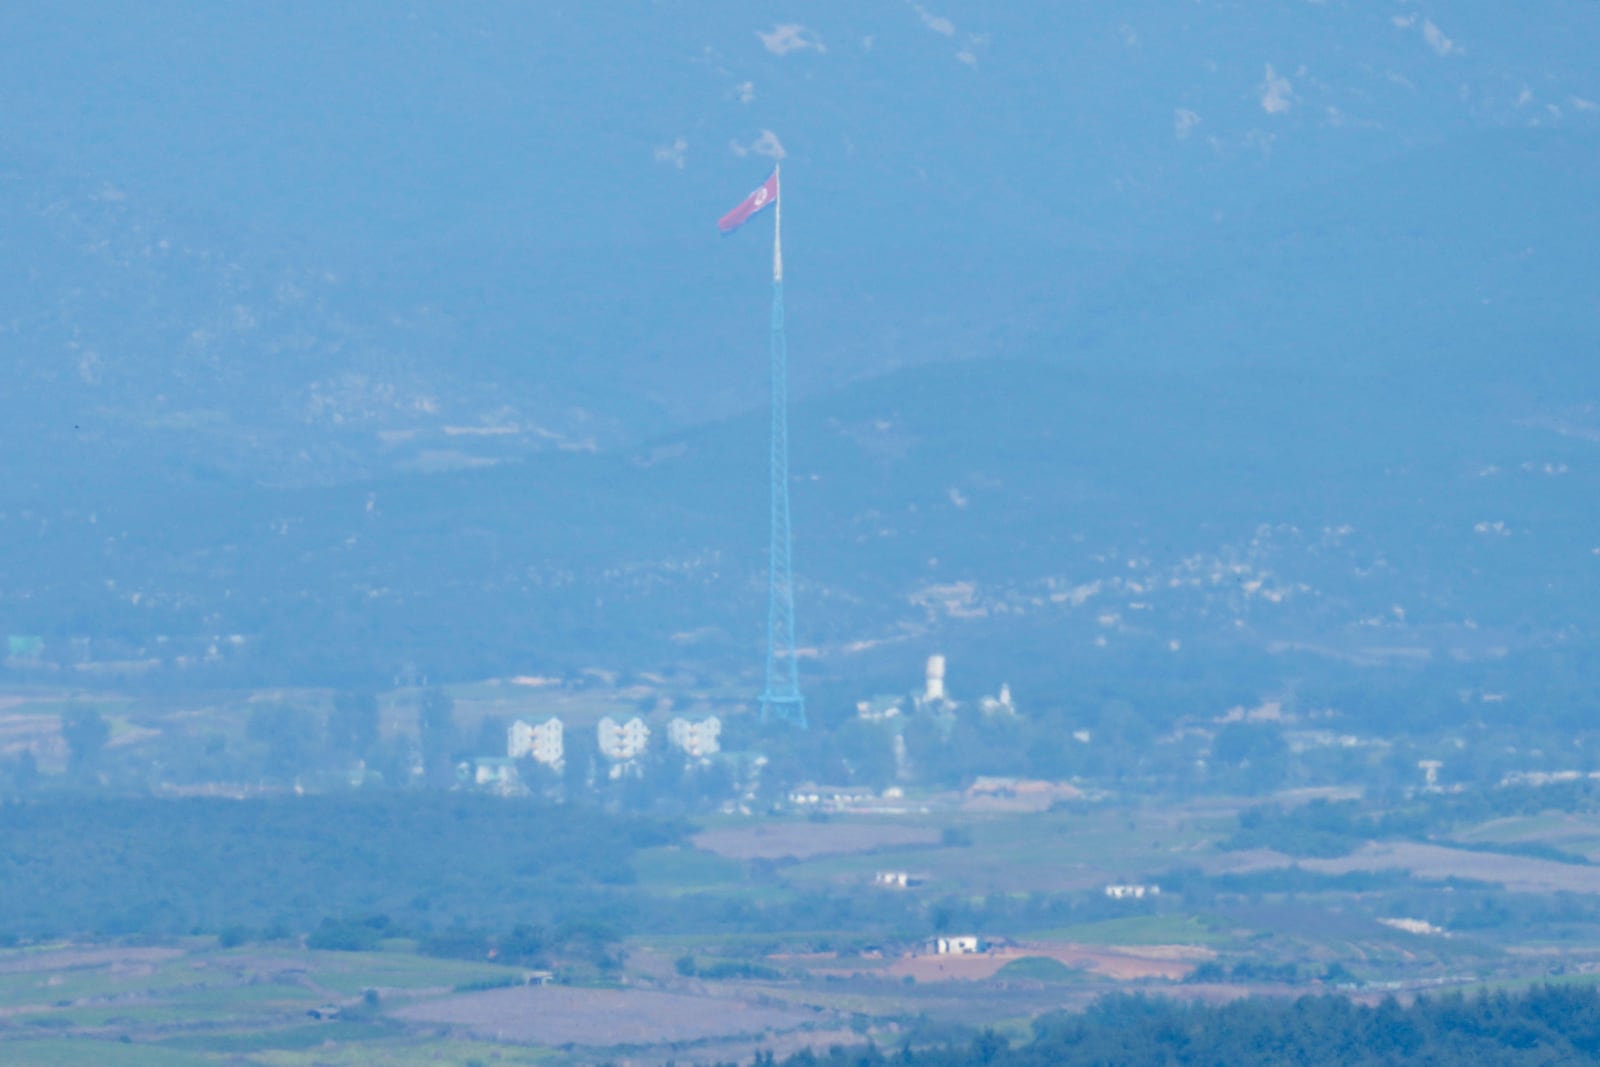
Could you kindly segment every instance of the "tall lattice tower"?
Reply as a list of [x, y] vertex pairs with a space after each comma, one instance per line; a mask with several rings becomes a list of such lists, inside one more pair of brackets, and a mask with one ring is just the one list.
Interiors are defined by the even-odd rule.
[[[775, 205], [773, 297], [771, 318], [770, 385], [771, 416], [769, 477], [770, 483], [769, 608], [764, 690], [761, 696], [762, 719], [780, 718], [803, 729], [806, 725], [804, 700], [799, 688], [792, 572], [792, 546], [788, 460], [787, 350], [783, 295], [783, 268], [781, 246], [781, 196]], [[776, 192], [779, 171], [775, 168], [773, 178]]]
[[769, 475], [770, 542], [769, 547], [769, 605], [764, 687], [760, 699], [762, 720], [782, 719], [804, 730], [806, 723], [804, 700], [799, 687], [792, 571], [792, 548], [788, 462], [787, 350], [784, 313], [779, 170], [776, 166], [766, 182], [718, 222], [724, 235], [732, 232], [769, 205], [775, 210], [770, 366], [771, 416]]

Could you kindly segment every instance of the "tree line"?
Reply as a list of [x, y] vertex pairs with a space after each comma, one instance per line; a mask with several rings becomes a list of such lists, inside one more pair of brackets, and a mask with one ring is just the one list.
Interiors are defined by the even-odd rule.
[[1291, 1001], [1252, 997], [1217, 1006], [1125, 994], [1100, 1000], [1083, 1013], [1052, 1013], [1035, 1020], [1031, 1039], [1015, 1045], [991, 1030], [964, 1040], [919, 1049], [908, 1044], [888, 1053], [876, 1046], [800, 1053], [778, 1062], [770, 1053], [757, 1056], [756, 1067], [909, 1067], [1285, 1067], [1559, 1067], [1600, 1061], [1600, 996], [1590, 987], [1542, 986], [1519, 993], [1496, 992], [1419, 998], [1406, 1006], [1391, 998], [1371, 1007], [1340, 996], [1310, 996]]

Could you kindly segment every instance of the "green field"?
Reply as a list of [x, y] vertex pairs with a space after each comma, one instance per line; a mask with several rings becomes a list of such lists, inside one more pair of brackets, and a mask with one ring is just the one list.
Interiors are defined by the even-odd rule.
[[[56, 1065], [178, 1065], [231, 1063], [278, 1064], [345, 1062], [343, 1051], [330, 1061], [330, 1049], [350, 1048], [353, 1062], [437, 1062], [441, 1043], [434, 1042], [433, 1059], [414, 1059], [421, 1037], [383, 1020], [384, 1009], [423, 997], [449, 995], [458, 987], [519, 981], [521, 968], [426, 958], [407, 952], [346, 953], [309, 951], [292, 947], [255, 946], [219, 951], [202, 938], [181, 949], [58, 946], [0, 952], [0, 1064]], [[336, 1003], [352, 1016], [350, 1021], [309, 1022], [309, 1009]], [[377, 1010], [362, 1002], [366, 990], [376, 990]], [[530, 1057], [499, 1057], [500, 1062], [535, 1062]]]
[[[805, 885], [869, 881], [875, 872], [891, 868], [926, 875], [930, 890], [1031, 891], [1098, 887], [1106, 882], [1164, 870], [1188, 862], [1218, 836], [1204, 820], [1188, 822], [1167, 811], [1126, 810], [979, 815], [950, 812], [922, 822], [958, 833], [971, 844], [896, 847], [861, 853], [826, 856], [785, 867], [786, 878]], [[1107, 871], [1122, 872], [1109, 878]]]
[[1006, 964], [996, 975], [998, 979], [1026, 980], [1050, 983], [1075, 983], [1085, 981], [1086, 976], [1084, 972], [1047, 957], [1025, 957]]
[[1199, 917], [1187, 915], [1151, 915], [1114, 919], [1042, 931], [1032, 935], [1038, 939], [1061, 940], [1092, 945], [1122, 945], [1126, 946], [1179, 945], [1214, 946], [1228, 943], [1232, 938], [1215, 929]]
[[677, 846], [664, 846], [640, 850], [635, 854], [634, 865], [639, 881], [653, 890], [671, 894], [738, 887], [746, 877], [745, 864], [696, 849]]
[[0, 1041], [0, 1061], [20, 1067], [215, 1067], [223, 1060], [202, 1054], [98, 1039], [59, 1039], [37, 1040]]

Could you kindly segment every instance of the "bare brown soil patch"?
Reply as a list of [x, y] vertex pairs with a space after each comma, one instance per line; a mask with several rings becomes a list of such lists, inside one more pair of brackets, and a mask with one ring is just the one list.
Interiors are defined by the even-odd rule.
[[872, 973], [898, 978], [912, 976], [918, 983], [949, 981], [978, 981], [993, 977], [1004, 965], [1019, 957], [1009, 953], [985, 953], [965, 956], [911, 956], [902, 958]]
[[885, 847], [937, 844], [940, 839], [938, 830], [913, 826], [850, 822], [823, 823], [765, 823], [742, 827], [719, 828], [698, 833], [692, 840], [700, 848], [733, 859], [807, 859], [830, 854], [859, 853]]
[[642, 990], [587, 989], [553, 986], [502, 989], [450, 997], [404, 1008], [393, 1015], [408, 1022], [458, 1027], [480, 1036], [558, 1046], [651, 1045], [786, 1032], [825, 1019], [817, 1014], [780, 1006], [759, 1005], [731, 997], [701, 997]]
[[664, 1062], [683, 1064], [709, 1064], [750, 1063], [758, 1052], [768, 1052], [780, 1061], [808, 1049], [821, 1053], [833, 1046], [848, 1047], [864, 1044], [869, 1037], [846, 1029], [793, 1031], [756, 1040], [711, 1041], [686, 1049], [663, 1050], [658, 1054], [637, 1055], [618, 1059], [619, 1067], [627, 1067], [631, 1064], [653, 1067]]
[[1195, 946], [1165, 945], [1128, 947], [1114, 946], [1091, 946], [1065, 942], [1031, 943], [1016, 950], [1018, 956], [1045, 956], [1069, 966], [1083, 969], [1120, 981], [1130, 981], [1156, 978], [1178, 980], [1188, 975], [1200, 961], [1215, 956], [1210, 950]]

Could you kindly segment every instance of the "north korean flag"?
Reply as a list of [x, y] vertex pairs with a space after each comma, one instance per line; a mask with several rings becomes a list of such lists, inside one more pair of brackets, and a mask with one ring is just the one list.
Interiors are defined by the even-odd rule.
[[775, 167], [773, 172], [764, 183], [748, 196], [736, 207], [720, 219], [718, 225], [722, 235], [728, 235], [735, 231], [752, 217], [776, 201], [779, 194], [779, 182], [778, 171]]

